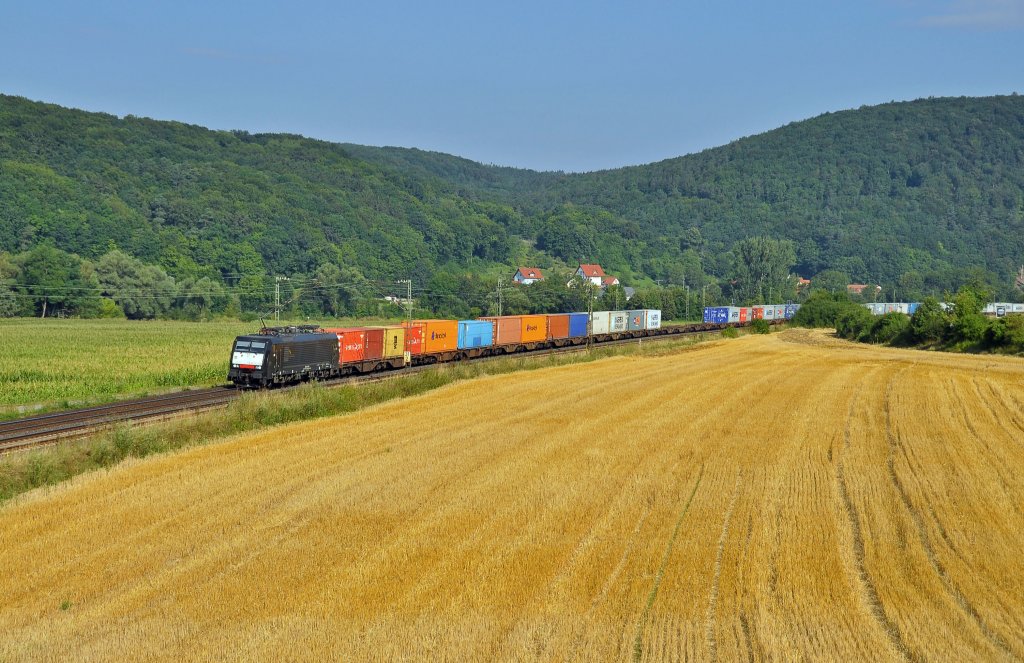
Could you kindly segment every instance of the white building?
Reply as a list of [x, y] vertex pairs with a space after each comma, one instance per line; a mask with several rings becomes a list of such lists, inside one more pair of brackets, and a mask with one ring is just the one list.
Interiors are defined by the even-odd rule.
[[544, 277], [540, 269], [529, 267], [519, 267], [513, 277], [513, 281], [524, 285], [528, 285], [544, 279]]

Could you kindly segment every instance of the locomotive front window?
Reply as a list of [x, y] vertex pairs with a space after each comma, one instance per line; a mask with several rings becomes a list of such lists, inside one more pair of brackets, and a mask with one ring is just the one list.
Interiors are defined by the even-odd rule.
[[249, 341], [236, 341], [235, 350], [242, 350], [247, 349], [251, 346]]
[[253, 341], [251, 343], [251, 347], [254, 349], [261, 349], [265, 348], [265, 342]]

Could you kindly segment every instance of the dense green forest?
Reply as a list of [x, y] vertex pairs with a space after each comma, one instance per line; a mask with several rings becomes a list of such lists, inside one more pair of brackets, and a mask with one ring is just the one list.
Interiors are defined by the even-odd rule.
[[[547, 173], [486, 165], [424, 150], [334, 144], [291, 135], [215, 131], [174, 122], [91, 113], [0, 95], [0, 315], [51, 310], [94, 315], [101, 308], [133, 317], [269, 311], [276, 284], [296, 314], [379, 312], [383, 295], [400, 294], [396, 279], [413, 278], [417, 299], [425, 309], [459, 315], [495, 310], [497, 278], [509, 278], [517, 263], [541, 266], [561, 280], [581, 261], [598, 262], [628, 285], [641, 287], [641, 299], [678, 301], [685, 286], [701, 292], [701, 301], [745, 300], [777, 293], [794, 297], [792, 273], [834, 284], [846, 280], [879, 283], [905, 300], [955, 289], [968, 280], [983, 283], [1001, 299], [1013, 297], [1013, 276], [1024, 258], [1024, 98], [1015, 96], [920, 100], [828, 114], [707, 151], [654, 164], [583, 174]], [[513, 311], [571, 304], [573, 294], [505, 292]], [[788, 264], [759, 267], [748, 263], [761, 247]]]

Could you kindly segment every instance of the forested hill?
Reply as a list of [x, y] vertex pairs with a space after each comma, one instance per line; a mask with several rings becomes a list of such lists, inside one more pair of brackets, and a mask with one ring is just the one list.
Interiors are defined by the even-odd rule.
[[796, 271], [805, 276], [836, 267], [855, 280], [895, 284], [908, 281], [930, 288], [955, 288], [970, 268], [988, 269], [992, 282], [1007, 285], [1024, 257], [1024, 97], [929, 99], [828, 114], [697, 154], [648, 165], [583, 174], [545, 173], [483, 165], [456, 157], [418, 150], [340, 145], [289, 135], [215, 131], [185, 124], [77, 111], [0, 95], [0, 250], [16, 254], [51, 240], [57, 247], [93, 260], [115, 246], [179, 278], [267, 279], [271, 275], [313, 274], [317, 269], [347, 270], [345, 279], [429, 278], [442, 271], [505, 272], [522, 260], [546, 267], [596, 260], [628, 282], [697, 283], [730, 277], [732, 243], [755, 234], [793, 240], [797, 249]]
[[894, 103], [827, 114], [696, 154], [647, 165], [581, 174], [545, 174], [530, 178], [513, 169], [463, 166], [458, 159], [409, 149], [401, 159], [394, 148], [365, 148], [359, 156], [383, 163], [400, 164], [444, 177], [468, 193], [499, 196], [521, 209], [535, 212], [567, 203], [610, 212], [625, 237], [637, 236], [654, 245], [700, 246], [706, 271], [723, 275], [728, 271], [728, 250], [737, 239], [760, 234], [793, 240], [797, 247], [797, 271], [806, 277], [828, 268], [843, 270], [854, 280], [896, 284], [903, 274], [922, 279], [934, 288], [951, 287], [970, 267], [990, 270], [995, 281], [1009, 284], [1018, 266], [1024, 262], [1024, 97], [1016, 95], [982, 98], [946, 98]]
[[113, 245], [148, 262], [160, 263], [174, 276], [196, 275], [309, 273], [323, 263], [347, 266], [373, 277], [403, 276], [411, 272], [430, 273], [438, 264], [510, 261], [512, 243], [507, 231], [511, 209], [471, 202], [450, 192], [448, 184], [432, 176], [414, 177], [352, 157], [339, 145], [289, 135], [215, 131], [179, 123], [78, 111], [0, 95], [0, 250], [22, 251], [41, 241], [54, 240], [58, 248], [87, 257], [98, 257]]

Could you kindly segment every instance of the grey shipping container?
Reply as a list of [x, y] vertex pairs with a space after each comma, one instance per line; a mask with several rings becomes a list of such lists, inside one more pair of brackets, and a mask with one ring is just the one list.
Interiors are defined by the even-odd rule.
[[633, 310], [627, 311], [627, 330], [632, 331], [642, 330], [646, 328], [646, 310]]

